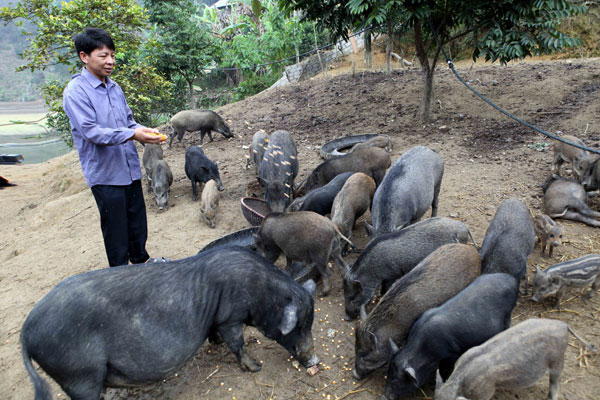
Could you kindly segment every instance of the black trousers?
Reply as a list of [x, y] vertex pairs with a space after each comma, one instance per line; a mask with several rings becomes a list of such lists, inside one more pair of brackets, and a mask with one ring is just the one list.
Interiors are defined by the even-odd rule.
[[149, 256], [145, 249], [147, 237], [147, 218], [142, 186], [140, 180], [136, 180], [129, 185], [124, 186], [104, 185], [96, 185], [91, 188], [100, 213], [100, 218], [106, 253], [111, 267], [128, 264], [128, 260], [134, 263], [142, 263], [148, 260]]

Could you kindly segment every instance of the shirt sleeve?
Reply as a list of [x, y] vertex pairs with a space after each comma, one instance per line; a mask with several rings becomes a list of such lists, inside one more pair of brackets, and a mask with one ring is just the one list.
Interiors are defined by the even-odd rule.
[[[98, 145], [118, 145], [124, 143], [133, 137], [134, 133], [133, 129], [129, 126], [116, 128], [101, 127], [97, 122], [96, 113], [91, 101], [83, 89], [77, 87], [66, 89], [63, 98], [63, 106], [74, 130], [88, 141]], [[135, 122], [131, 116], [131, 121]]]
[[127, 120], [128, 128], [132, 129], [132, 130], [142, 126], [135, 121], [132, 114], [132, 111], [125, 101], [125, 99], [122, 100], [126, 103], [125, 104], [127, 112]]

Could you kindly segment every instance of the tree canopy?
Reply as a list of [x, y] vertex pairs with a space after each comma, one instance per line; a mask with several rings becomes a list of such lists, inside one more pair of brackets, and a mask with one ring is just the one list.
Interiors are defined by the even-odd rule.
[[491, 2], [484, 0], [394, 0], [390, 1], [372, 0], [351, 0], [345, 3], [332, 0], [316, 2], [309, 0], [279, 0], [280, 6], [289, 13], [302, 9], [306, 17], [328, 27], [336, 36], [346, 37], [348, 29], [382, 25], [391, 19], [396, 20], [402, 34], [412, 34], [415, 50], [423, 71], [424, 81], [423, 97], [421, 103], [421, 113], [424, 120], [429, 120], [429, 109], [433, 95], [433, 75], [441, 51], [433, 35], [432, 26], [443, 45], [460, 38], [471, 37], [474, 60], [480, 57], [502, 63], [532, 55], [546, 54], [563, 48], [579, 45], [579, 40], [567, 36], [560, 31], [560, 22], [568, 17], [585, 11], [585, 7], [574, 1], [564, 0], [502, 0]]
[[[143, 39], [142, 30], [146, 25], [146, 15], [143, 8], [134, 0], [114, 0], [109, 3], [103, 0], [75, 0], [57, 5], [53, 0], [21, 0], [11, 7], [0, 8], [0, 22], [20, 24], [24, 20], [30, 21], [38, 28], [33, 32], [23, 32], [28, 38], [29, 45], [23, 52], [22, 57], [25, 62], [18, 70], [44, 70], [52, 65], [66, 65], [73, 74], [82, 66], [74, 50], [73, 37], [87, 27], [96, 27], [105, 29], [112, 37], [117, 48], [117, 63], [113, 77], [122, 87], [137, 121], [144, 124], [151, 124], [150, 110], [157, 108], [155, 104], [160, 102], [161, 94], [168, 90], [169, 85], [150, 64], [148, 59], [140, 56], [138, 50]], [[46, 103], [53, 114], [49, 119], [49, 125], [61, 132], [68, 143], [72, 140], [67, 118], [62, 109], [62, 92], [67, 82], [53, 81], [45, 84], [42, 89]]]

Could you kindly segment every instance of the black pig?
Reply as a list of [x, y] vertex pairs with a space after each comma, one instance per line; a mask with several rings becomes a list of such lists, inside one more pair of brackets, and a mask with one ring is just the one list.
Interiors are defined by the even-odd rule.
[[[482, 273], [492, 273], [501, 272], [511, 274], [517, 281], [518, 286], [523, 276], [527, 278], [526, 273], [526, 265], [528, 256], [532, 253], [535, 243], [535, 232], [533, 219], [529, 210], [525, 204], [515, 198], [511, 198], [502, 202], [498, 208], [487, 230], [480, 252], [482, 267]], [[525, 293], [528, 291], [526, 282]]]
[[428, 309], [439, 306], [469, 285], [482, 272], [478, 253], [474, 246], [462, 244], [446, 244], [433, 252], [402, 278], [396, 281], [367, 316], [361, 307], [361, 321], [356, 333], [354, 376], [359, 379], [392, 359], [391, 339], [399, 345], [403, 344], [414, 322]]
[[294, 200], [288, 208], [288, 211], [312, 211], [324, 216], [330, 213], [335, 198], [347, 180], [354, 172], [347, 172], [338, 175], [328, 183], [325, 185], [312, 191], [305, 196]]
[[231, 130], [224, 120], [218, 114], [211, 110], [185, 110], [179, 112], [172, 117], [170, 121], [173, 128], [170, 138], [169, 147], [171, 147], [174, 138], [176, 134], [180, 144], [186, 131], [194, 132], [195, 131], [200, 131], [200, 144], [202, 144], [204, 136], [207, 132], [211, 143], [213, 140], [211, 131], [215, 131], [220, 133], [227, 138], [233, 137]]
[[283, 130], [278, 130], [271, 135], [260, 165], [258, 179], [261, 185], [265, 187], [265, 199], [271, 210], [282, 213], [292, 200], [294, 189], [294, 180], [298, 173], [298, 169], [297, 150], [295, 142], [290, 132]]
[[510, 275], [502, 273], [481, 275], [468, 286], [441, 306], [426, 311], [414, 324], [403, 347], [399, 351], [394, 342], [390, 343], [395, 354], [389, 365], [386, 384], [382, 400], [392, 400], [416, 390], [434, 374], [440, 363], [445, 370], [444, 378], [448, 377], [455, 362], [463, 353], [472, 347], [480, 345], [498, 333], [510, 327], [512, 311], [517, 300], [516, 280]]
[[459, 221], [443, 217], [434, 217], [411, 225], [401, 230], [380, 236], [370, 241], [352, 267], [344, 275], [344, 294], [346, 314], [346, 319], [351, 320], [358, 317], [360, 308], [368, 303], [373, 297], [378, 287], [382, 286], [383, 291], [412, 269], [427, 256], [442, 245], [452, 243], [467, 243], [471, 234], [467, 226]]
[[253, 371], [260, 371], [260, 365], [244, 350], [243, 325], [253, 325], [267, 337], [278, 342], [306, 367], [319, 363], [313, 349], [312, 328], [314, 304], [311, 294], [279, 269], [251, 250], [235, 246], [204, 251], [190, 258], [165, 263], [159, 267], [151, 265], [125, 266], [88, 272], [71, 277], [61, 282], [36, 304], [23, 325], [20, 340], [25, 366], [33, 382], [37, 399], [52, 399], [50, 389], [32, 365], [31, 358], [73, 399], [99, 399], [104, 386], [134, 386], [160, 380], [174, 373], [195, 354], [208, 336], [221, 337], [236, 357], [241, 367]]
[[190, 146], [187, 150], [185, 156], [185, 173], [192, 183], [193, 199], [195, 202], [197, 199], [197, 191], [196, 182], [203, 184], [212, 179], [217, 183], [217, 187], [219, 191], [224, 190], [220, 177], [218, 167], [215, 163], [206, 157], [202, 149], [197, 146]]
[[365, 223], [369, 235], [375, 236], [401, 229], [418, 220], [426, 213], [431, 205], [432, 210], [431, 217], [437, 216], [438, 200], [444, 169], [444, 162], [436, 152], [424, 146], [417, 146], [410, 149], [396, 160], [378, 188], [374, 196], [371, 215], [372, 226]]

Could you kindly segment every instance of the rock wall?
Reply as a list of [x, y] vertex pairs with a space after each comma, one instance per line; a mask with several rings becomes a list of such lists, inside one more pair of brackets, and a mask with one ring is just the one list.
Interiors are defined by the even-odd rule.
[[[332, 50], [326, 51], [321, 51], [312, 55], [299, 63], [286, 67], [281, 78], [271, 86], [268, 90], [278, 87], [305, 80], [317, 75], [332, 62], [341, 57], [354, 51], [350, 41], [339, 41]], [[364, 47], [363, 35], [353, 36], [359, 49]]]

